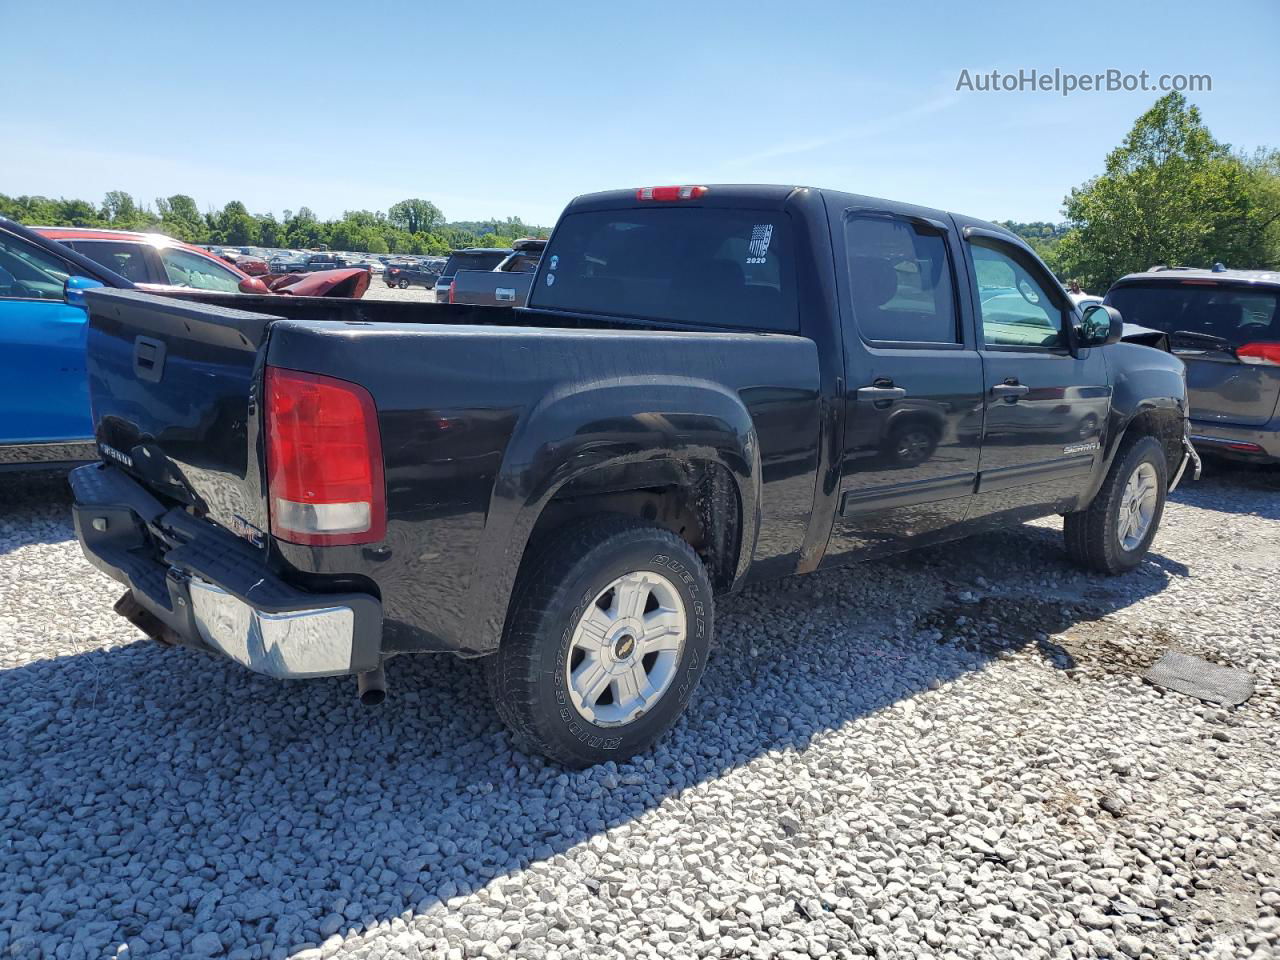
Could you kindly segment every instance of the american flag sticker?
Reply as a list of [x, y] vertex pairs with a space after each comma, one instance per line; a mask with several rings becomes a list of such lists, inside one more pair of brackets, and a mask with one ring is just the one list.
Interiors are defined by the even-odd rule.
[[746, 261], [750, 264], [763, 264], [765, 253], [769, 253], [769, 242], [773, 237], [773, 223], [757, 223], [751, 230], [751, 242], [746, 250]]
[[773, 230], [773, 224], [755, 224], [752, 229], [752, 234], [749, 246], [749, 255], [756, 263], [766, 256], [771, 239]]

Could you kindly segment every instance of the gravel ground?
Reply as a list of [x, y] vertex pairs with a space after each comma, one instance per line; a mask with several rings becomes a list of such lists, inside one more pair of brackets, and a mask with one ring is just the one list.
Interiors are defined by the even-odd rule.
[[[720, 644], [692, 710], [659, 749], [633, 763], [567, 774], [518, 749], [490, 712], [476, 664], [426, 657], [392, 663], [390, 700], [375, 711], [357, 706], [353, 681], [272, 682], [215, 659], [147, 643], [109, 611], [119, 589], [84, 563], [75, 545], [59, 480], [10, 481], [0, 521], [0, 706], [6, 748], [0, 762], [0, 955], [19, 957], [643, 957], [1260, 958], [1280, 955], [1280, 776], [1273, 756], [1280, 729], [1277, 583], [1280, 577], [1280, 487], [1259, 472], [1220, 472], [1177, 493], [1149, 562], [1125, 579], [1084, 576], [1066, 565], [1053, 521], [871, 564], [756, 588], [720, 604]], [[1224, 710], [1142, 684], [1134, 674], [1171, 646], [1252, 670], [1259, 690], [1242, 708]]]
[[365, 294], [363, 299], [370, 299], [417, 302], [434, 302], [435, 298], [434, 291], [420, 286], [412, 286], [404, 290], [388, 287], [381, 276], [375, 276]]

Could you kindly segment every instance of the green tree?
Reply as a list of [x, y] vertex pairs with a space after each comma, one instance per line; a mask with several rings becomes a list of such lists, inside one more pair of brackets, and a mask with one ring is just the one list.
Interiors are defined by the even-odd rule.
[[1118, 276], [1157, 264], [1205, 266], [1219, 260], [1241, 267], [1263, 266], [1266, 253], [1267, 213], [1253, 208], [1265, 200], [1265, 173], [1251, 180], [1249, 167], [1227, 147], [1215, 140], [1203, 122], [1199, 110], [1175, 92], [1158, 99], [1137, 121], [1122, 143], [1107, 156], [1104, 172], [1067, 195], [1064, 209], [1070, 228], [1057, 250], [1057, 267], [1067, 275], [1080, 278], [1088, 289], [1105, 290]]
[[156, 207], [160, 217], [160, 227], [163, 232], [191, 244], [208, 241], [209, 229], [207, 221], [200, 213], [194, 199], [187, 195], [177, 194], [166, 198], [156, 198]]
[[239, 246], [254, 245], [260, 243], [260, 230], [257, 220], [249, 214], [244, 204], [239, 201], [231, 201], [226, 204], [221, 212], [210, 214], [210, 235], [213, 242]]
[[411, 234], [422, 232], [429, 232], [444, 222], [444, 218], [439, 208], [429, 201], [418, 199], [406, 199], [395, 204], [388, 210], [387, 217], [392, 224]]
[[107, 192], [102, 209], [102, 219], [115, 226], [125, 228], [134, 226], [140, 218], [140, 212], [130, 193], [116, 190]]

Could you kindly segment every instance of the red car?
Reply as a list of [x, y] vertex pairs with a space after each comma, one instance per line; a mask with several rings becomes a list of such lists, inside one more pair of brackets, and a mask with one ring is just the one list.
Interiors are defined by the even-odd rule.
[[194, 289], [227, 292], [325, 297], [361, 298], [368, 288], [370, 276], [363, 268], [336, 269], [311, 273], [255, 277], [203, 249], [160, 234], [78, 227], [36, 227], [37, 232], [69, 247], [131, 281], [144, 290], [166, 292], [178, 289]]

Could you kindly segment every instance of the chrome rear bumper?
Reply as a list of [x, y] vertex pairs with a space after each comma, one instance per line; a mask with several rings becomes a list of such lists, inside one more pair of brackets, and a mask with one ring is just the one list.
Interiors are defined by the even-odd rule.
[[280, 678], [301, 678], [364, 673], [381, 665], [382, 605], [374, 595], [358, 592], [329, 593], [300, 589], [269, 570], [264, 551], [184, 511], [161, 504], [135, 479], [113, 466], [94, 465], [73, 471], [70, 478], [76, 501], [73, 510], [77, 536], [86, 557], [95, 567], [127, 586], [132, 602], [116, 609], [152, 636], [225, 656], [260, 674]]
[[270, 613], [256, 609], [217, 585], [192, 576], [188, 585], [195, 624], [201, 637], [208, 645], [253, 671], [278, 678], [297, 678], [348, 674], [352, 660], [355, 618], [349, 605]]

